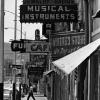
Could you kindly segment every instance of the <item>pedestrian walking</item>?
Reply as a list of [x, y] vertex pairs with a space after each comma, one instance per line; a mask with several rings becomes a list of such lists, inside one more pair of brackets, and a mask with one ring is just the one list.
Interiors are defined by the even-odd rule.
[[33, 95], [33, 87], [31, 85], [28, 95], [27, 100], [29, 100], [30, 97], [34, 98], [32, 99], [35, 100], [35, 97]]
[[16, 88], [16, 100], [20, 100], [20, 94], [18, 90]]

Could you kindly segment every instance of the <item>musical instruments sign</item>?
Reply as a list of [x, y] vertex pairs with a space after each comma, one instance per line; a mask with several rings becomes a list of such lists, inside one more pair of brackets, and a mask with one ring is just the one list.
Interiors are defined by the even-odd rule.
[[78, 13], [77, 6], [78, 5], [73, 4], [75, 5], [21, 5], [20, 8], [20, 22], [32, 22], [30, 23], [35, 22], [66, 22], [64, 21], [72, 22], [76, 22], [77, 20]]

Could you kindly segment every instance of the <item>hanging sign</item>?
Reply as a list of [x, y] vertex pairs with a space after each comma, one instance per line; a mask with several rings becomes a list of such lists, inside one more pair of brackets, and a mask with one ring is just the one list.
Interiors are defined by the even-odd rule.
[[25, 49], [24, 41], [18, 40], [13, 40], [11, 43], [11, 50], [14, 51], [23, 51], [24, 53]]

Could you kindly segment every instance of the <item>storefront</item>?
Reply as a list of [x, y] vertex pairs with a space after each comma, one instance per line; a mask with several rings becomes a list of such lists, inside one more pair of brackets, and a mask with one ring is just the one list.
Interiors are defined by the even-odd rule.
[[[65, 99], [72, 100], [76, 100], [74, 99], [81, 100], [86, 100], [86, 97], [87, 99], [89, 95], [91, 95], [90, 98], [92, 100], [97, 100], [99, 91], [99, 67], [100, 63], [99, 59], [100, 59], [99, 55], [100, 39], [98, 39], [93, 42], [92, 42], [76, 51], [68, 55], [57, 60], [52, 62], [52, 69], [55, 73], [53, 75], [53, 85], [52, 94], [53, 92], [52, 96], [53, 100], [67, 100]], [[76, 80], [75, 78], [75, 70], [78, 69], [78, 75]]]

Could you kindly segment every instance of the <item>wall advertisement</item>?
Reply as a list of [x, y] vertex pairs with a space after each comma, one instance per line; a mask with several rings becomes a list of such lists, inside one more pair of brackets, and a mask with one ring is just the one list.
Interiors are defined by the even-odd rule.
[[86, 37], [84, 32], [74, 33], [75, 32], [68, 34], [65, 33], [65, 34], [52, 35], [52, 39], [51, 37], [52, 41], [51, 40], [52, 44], [51, 47], [52, 45], [52, 56], [54, 60], [58, 59], [66, 55], [71, 53], [76, 50], [82, 47], [86, 44]]

